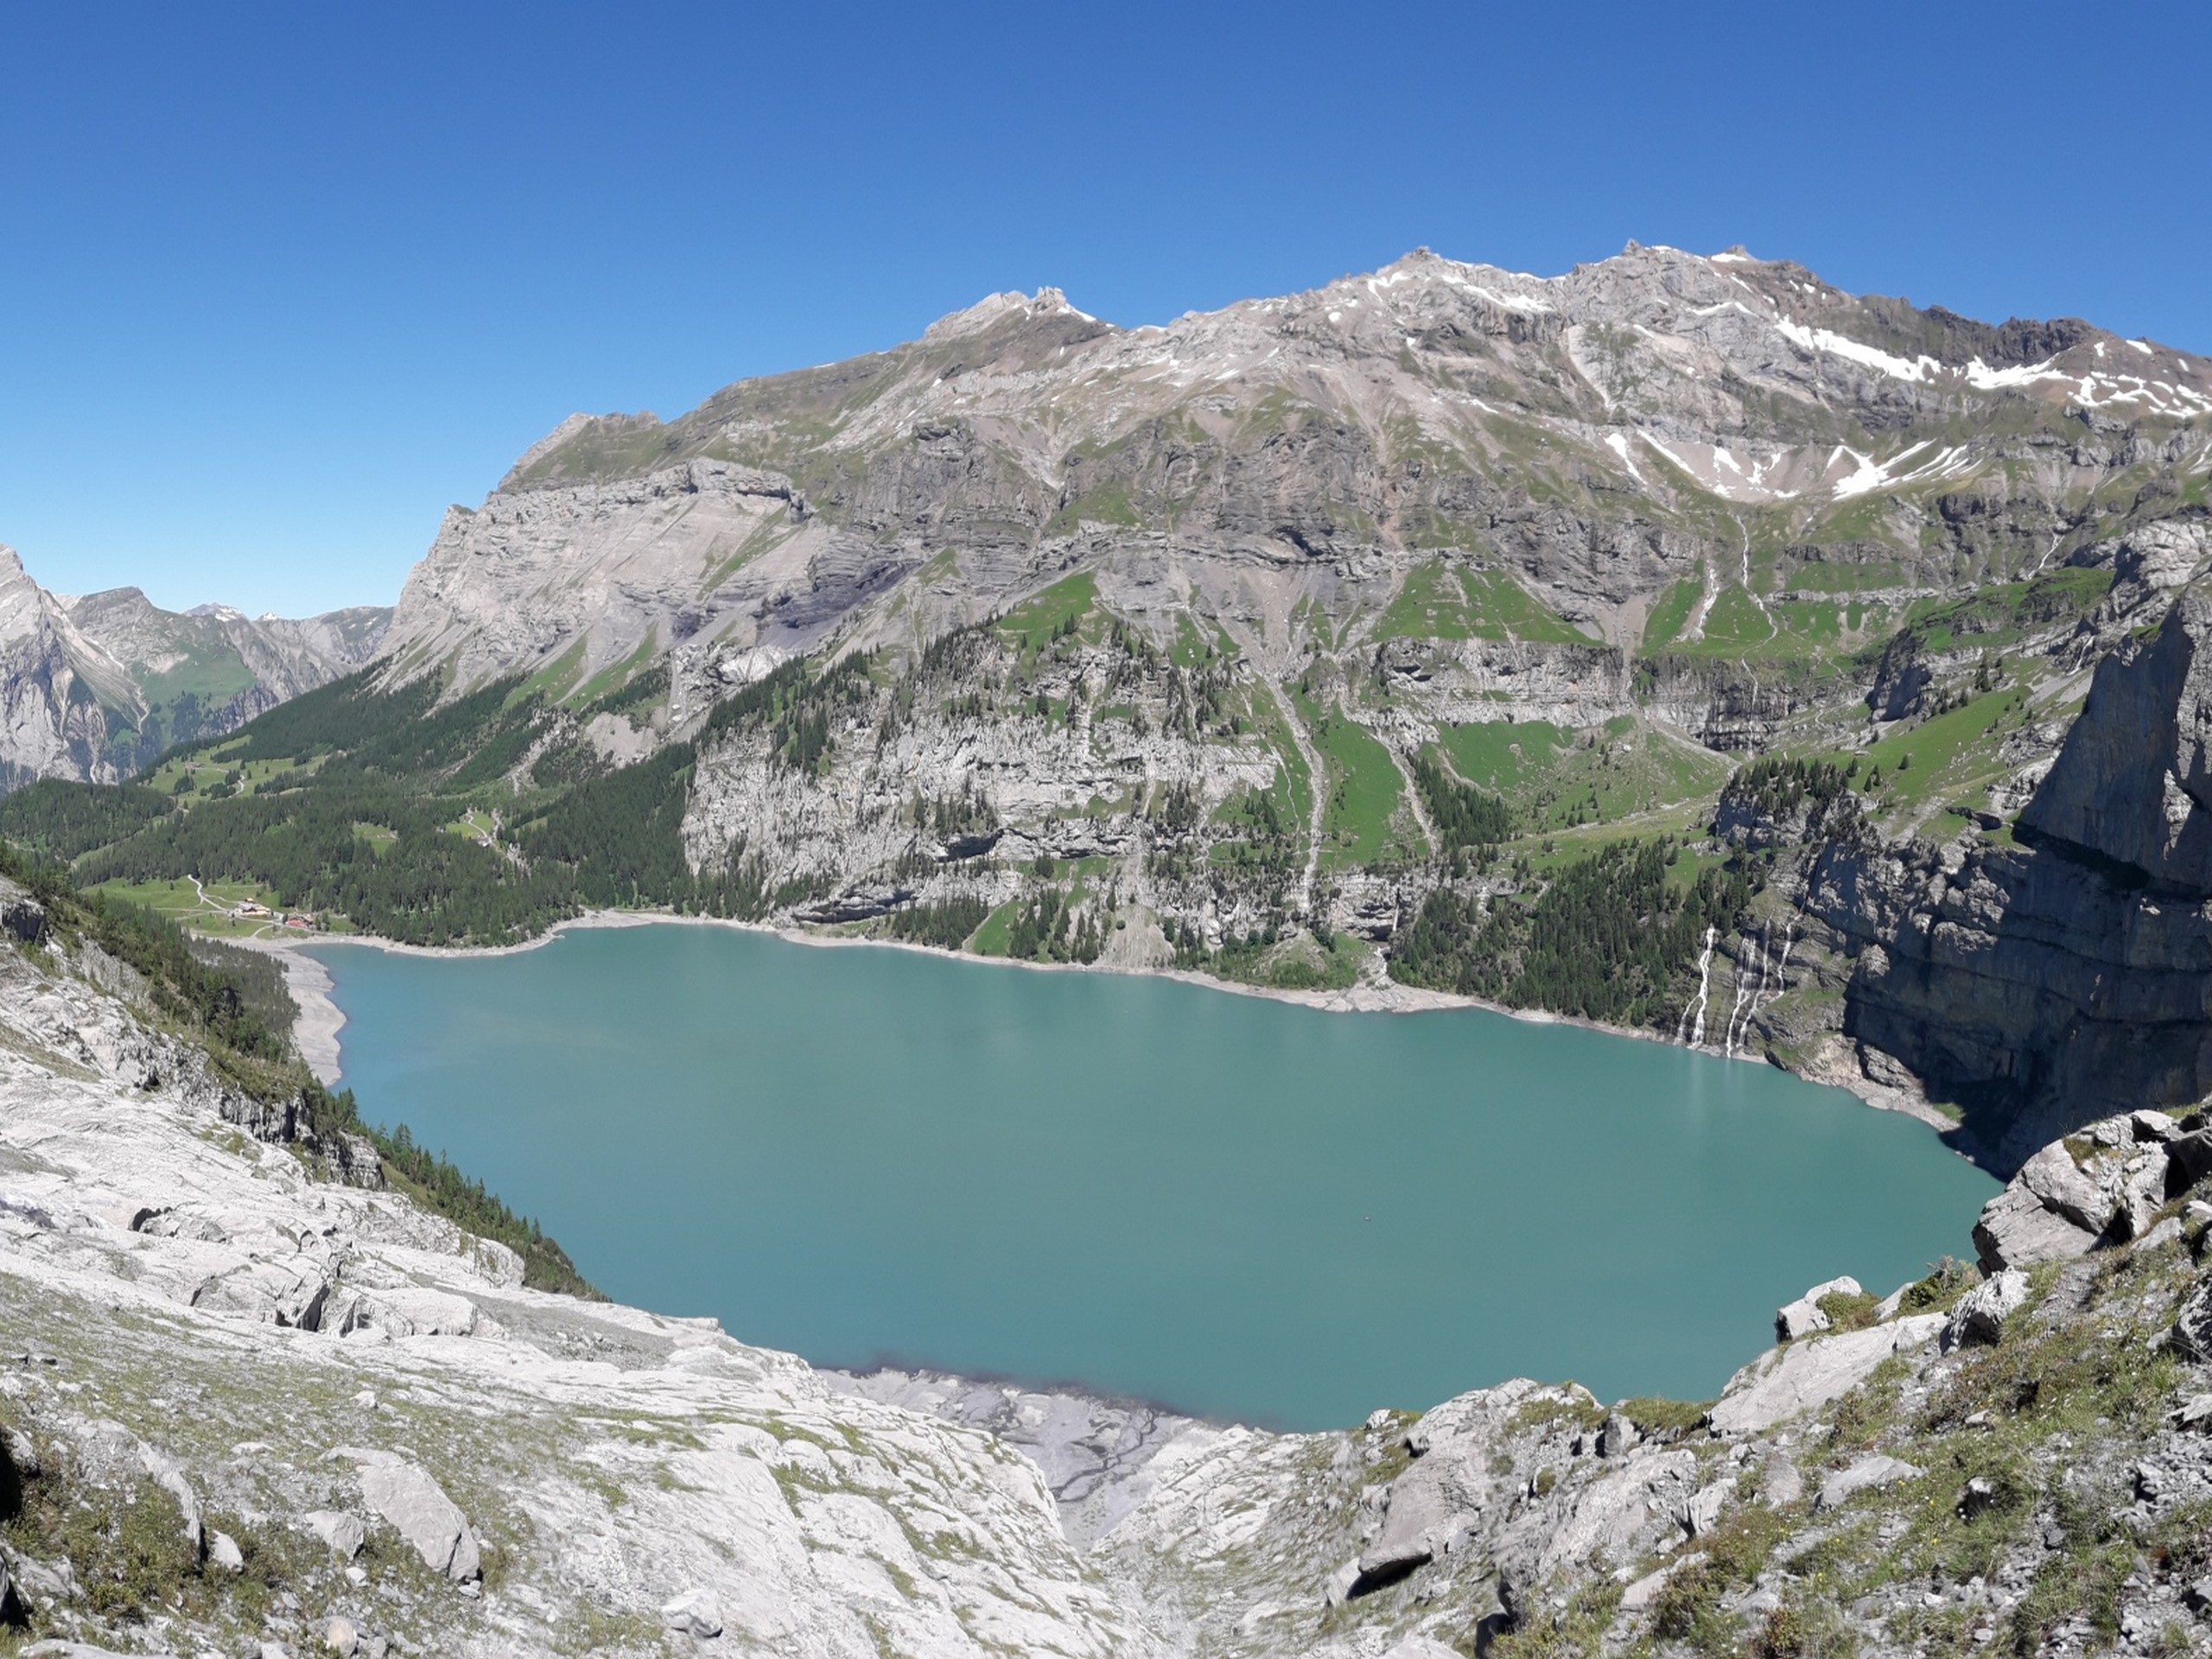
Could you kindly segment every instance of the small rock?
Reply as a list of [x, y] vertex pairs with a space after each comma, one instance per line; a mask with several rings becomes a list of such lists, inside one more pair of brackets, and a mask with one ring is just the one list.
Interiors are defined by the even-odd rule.
[[1875, 1453], [1860, 1458], [1844, 1469], [1829, 1474], [1823, 1482], [1814, 1506], [1818, 1512], [1836, 1509], [1859, 1493], [1917, 1477], [1925, 1472], [1921, 1468], [1885, 1454]]
[[2188, 1428], [2202, 1428], [2212, 1423], [2212, 1394], [2200, 1394], [2191, 1397], [2170, 1414], [2170, 1421], [2178, 1427]]
[[291, 1659], [289, 1652], [281, 1643], [271, 1642], [264, 1642], [259, 1644], [257, 1659]]
[[2212, 1577], [2194, 1581], [2182, 1594], [2183, 1604], [2192, 1612], [2202, 1615], [2212, 1610]]
[[1742, 1614], [1755, 1618], [1762, 1618], [1779, 1611], [1783, 1605], [1783, 1598], [1778, 1589], [1770, 1586], [1758, 1590], [1744, 1599], [1738, 1610]]
[[1607, 1418], [1599, 1433], [1596, 1446], [1597, 1455], [1603, 1459], [1622, 1457], [1641, 1442], [1641, 1433], [1630, 1421], [1618, 1414], [1613, 1414]]
[[2183, 1228], [2179, 1218], [2170, 1217], [2156, 1223], [2140, 1235], [2136, 1243], [2137, 1251], [2148, 1251], [2180, 1240], [2183, 1236]]
[[1694, 1554], [1659, 1568], [1628, 1586], [1622, 1596], [1621, 1609], [1629, 1611], [1642, 1611], [1650, 1605], [1672, 1574], [1700, 1558]]
[[207, 1558], [211, 1565], [232, 1573], [244, 1571], [245, 1563], [241, 1548], [231, 1535], [219, 1529], [209, 1534]]
[[2024, 1305], [2031, 1288], [2026, 1274], [2009, 1267], [1966, 1294], [1954, 1310], [1942, 1334], [1942, 1345], [1947, 1351], [1971, 1343], [1994, 1344], [2000, 1340], [2006, 1321]]
[[1795, 1463], [1786, 1455], [1777, 1452], [1767, 1459], [1762, 1475], [1762, 1497], [1770, 1507], [1780, 1508], [1796, 1503], [1802, 1497], [1803, 1491], [1802, 1477]]
[[302, 1516], [302, 1523], [328, 1547], [334, 1555], [349, 1561], [358, 1555], [365, 1542], [365, 1524], [359, 1516], [346, 1512], [335, 1510], [315, 1510]]
[[1433, 1638], [1418, 1634], [1412, 1634], [1402, 1638], [1382, 1656], [1382, 1659], [1461, 1659], [1458, 1650], [1448, 1647]]
[[1704, 1535], [1712, 1530], [1725, 1506], [1732, 1489], [1726, 1483], [1717, 1483], [1700, 1491], [1675, 1508], [1673, 1516], [1689, 1536], [1694, 1538]]
[[718, 1602], [710, 1590], [702, 1588], [690, 1590], [666, 1603], [660, 1611], [664, 1626], [680, 1634], [688, 1634], [705, 1640], [721, 1637], [723, 1628]]
[[2164, 1147], [2173, 1171], [2169, 1181], [2177, 1193], [2212, 1173], [2212, 1128], [2203, 1128], [2171, 1139]]
[[367, 1582], [369, 1576], [365, 1569], [357, 1565], [348, 1567], [344, 1573], [349, 1582], [357, 1587], [364, 1586]]
[[340, 1656], [342, 1659], [351, 1659], [359, 1644], [359, 1633], [351, 1621], [343, 1618], [333, 1618], [327, 1622], [323, 1629], [322, 1638], [323, 1646], [329, 1652]]
[[1827, 1315], [1817, 1306], [1822, 1298], [1834, 1294], [1859, 1295], [1863, 1294], [1859, 1282], [1847, 1274], [1810, 1287], [1802, 1297], [1777, 1310], [1775, 1323], [1777, 1340], [1789, 1341], [1828, 1328], [1832, 1323]]
[[358, 1408], [368, 1410], [376, 1410], [379, 1402], [374, 1390], [365, 1389], [353, 1395], [352, 1403]]
[[2138, 1497], [2154, 1505], [2165, 1495], [2169, 1488], [2171, 1478], [2167, 1471], [2158, 1465], [2146, 1460], [2137, 1465], [2134, 1472], [2134, 1491]]
[[1352, 1588], [1361, 1579], [1360, 1560], [1355, 1558], [1344, 1563], [1331, 1574], [1325, 1586], [1324, 1600], [1325, 1606], [1332, 1607], [1343, 1605], [1349, 1598]]

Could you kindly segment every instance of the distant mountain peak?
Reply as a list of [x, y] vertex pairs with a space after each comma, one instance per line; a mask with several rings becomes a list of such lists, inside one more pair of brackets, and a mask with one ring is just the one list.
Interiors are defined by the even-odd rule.
[[16, 549], [0, 544], [0, 698], [11, 715], [0, 740], [0, 793], [46, 776], [106, 783], [127, 778], [173, 742], [221, 734], [282, 702], [364, 665], [376, 655], [391, 612], [380, 609], [294, 620], [271, 616], [251, 620], [230, 605], [204, 604], [181, 613], [162, 610], [134, 585], [78, 596], [49, 593], [29, 575]]
[[982, 332], [1011, 319], [1028, 320], [1051, 316], [1070, 316], [1089, 323], [1098, 320], [1071, 304], [1058, 287], [1043, 287], [1032, 296], [1014, 290], [992, 294], [973, 305], [939, 319], [926, 329], [922, 338], [925, 343], [938, 343]]

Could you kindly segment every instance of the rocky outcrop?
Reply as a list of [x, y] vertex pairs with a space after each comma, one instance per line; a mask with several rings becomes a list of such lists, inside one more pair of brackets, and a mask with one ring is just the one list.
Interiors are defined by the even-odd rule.
[[2067, 1139], [2044, 1146], [2024, 1161], [2003, 1191], [1986, 1205], [1973, 1232], [1981, 1266], [1991, 1274], [2077, 1258], [2104, 1243], [2141, 1236], [2169, 1198], [2212, 1171], [2202, 1149], [2212, 1139], [2201, 1113], [2178, 1122], [2160, 1112], [2143, 1110], [2091, 1124]]
[[[1895, 841], [1821, 823], [1802, 851], [1801, 869], [1777, 882], [1815, 941], [1800, 962], [1826, 951], [1836, 965], [1845, 1037], [1901, 1065], [1899, 1076], [1964, 1109], [1963, 1137], [2000, 1170], [2014, 1169], [2055, 1137], [2083, 1123], [2139, 1107], [2184, 1108], [2212, 1092], [2212, 825], [2196, 794], [2209, 790], [2197, 725], [2209, 712], [2198, 649], [2212, 630], [2212, 589], [2201, 579], [2183, 590], [2157, 632], [2120, 650], [2099, 666], [2084, 709], [2018, 817], [2016, 842]], [[2023, 1209], [2021, 1222], [2047, 1233], [2046, 1249], [2063, 1250], [2068, 1221]], [[1787, 824], [1738, 829], [1743, 845], [1796, 842]]]
[[1858, 1387], [1891, 1356], [1935, 1342], [1947, 1321], [1939, 1314], [1906, 1316], [1868, 1329], [1821, 1336], [1782, 1345], [1737, 1372], [1708, 1415], [1711, 1426], [1722, 1433], [1755, 1433], [1827, 1405]]

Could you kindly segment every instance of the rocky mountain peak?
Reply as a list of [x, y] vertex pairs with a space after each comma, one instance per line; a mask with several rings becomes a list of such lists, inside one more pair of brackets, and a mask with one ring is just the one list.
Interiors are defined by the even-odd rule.
[[1012, 290], [992, 294], [973, 305], [944, 316], [931, 325], [922, 336], [924, 344], [940, 344], [987, 331], [1008, 321], [1025, 322], [1047, 317], [1071, 317], [1087, 322], [1097, 321], [1071, 304], [1061, 289], [1044, 286], [1033, 296]]

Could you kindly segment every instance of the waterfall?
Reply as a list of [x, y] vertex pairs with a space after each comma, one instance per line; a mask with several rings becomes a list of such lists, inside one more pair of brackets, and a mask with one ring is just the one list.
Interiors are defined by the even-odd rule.
[[[1788, 990], [1783, 973], [1795, 942], [1794, 924], [1785, 924], [1785, 945], [1775, 965], [1774, 985], [1766, 1000], [1770, 1004]], [[1758, 1012], [1756, 1005], [1752, 1011], [1753, 1015]]]
[[[1709, 988], [1709, 968], [1717, 932], [1713, 926], [1708, 925], [1699, 964], [1700, 988], [1694, 1007], [1694, 1027], [1689, 1035], [1688, 1045], [1694, 1048], [1702, 1046]], [[1686, 1009], [1683, 1018], [1686, 1024], [1690, 1019], [1693, 1010]], [[1678, 1041], [1681, 1032], [1678, 1025]]]
[[1759, 944], [1752, 946], [1756, 959], [1757, 981], [1747, 978], [1742, 957], [1738, 957], [1735, 999], [1724, 1029], [1724, 1057], [1732, 1058], [1735, 1049], [1738, 1017], [1742, 1015], [1748, 1003], [1755, 1000], [1759, 986], [1764, 983], [1765, 957], [1763, 931]]

